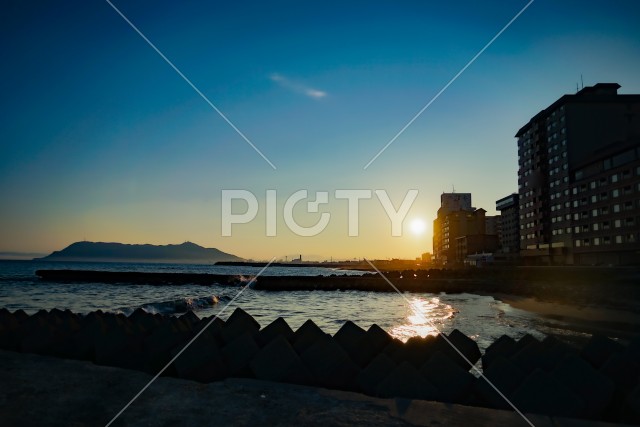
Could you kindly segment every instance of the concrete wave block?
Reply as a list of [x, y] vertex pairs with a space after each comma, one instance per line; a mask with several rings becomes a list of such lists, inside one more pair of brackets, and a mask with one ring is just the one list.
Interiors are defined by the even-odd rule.
[[553, 416], [578, 417], [585, 417], [587, 410], [586, 403], [575, 393], [568, 387], [554, 378], [551, 374], [545, 372], [539, 369], [534, 370], [514, 392], [512, 396], [512, 401], [517, 408], [522, 411]]
[[[393, 338], [385, 347], [381, 352], [389, 356], [397, 365], [403, 361], [402, 349], [404, 348], [404, 343], [398, 339]], [[395, 354], [401, 352], [397, 355]]]
[[527, 346], [521, 346], [517, 352], [511, 357], [511, 361], [521, 368], [525, 373], [529, 374], [539, 367], [541, 357], [543, 356], [544, 348], [541, 342], [537, 340], [529, 342]]
[[60, 320], [51, 315], [45, 310], [40, 310], [21, 323], [18, 331], [20, 343], [20, 351], [27, 353], [33, 353], [45, 355], [51, 355], [49, 348], [55, 341], [58, 335], [56, 327], [62, 322]]
[[614, 391], [614, 385], [612, 381], [594, 368], [580, 357], [575, 356], [566, 359], [561, 362], [552, 373], [552, 374], [558, 381], [567, 386], [575, 393], [580, 396], [586, 404], [585, 415], [598, 418], [605, 410], [612, 400]]
[[51, 355], [49, 349], [56, 339], [56, 331], [52, 326], [44, 324], [36, 325], [31, 323], [28, 327], [21, 328], [20, 351], [24, 353], [32, 353], [46, 355]]
[[376, 324], [372, 324], [367, 331], [367, 336], [369, 341], [373, 346], [376, 352], [381, 352], [393, 339], [386, 331]]
[[83, 317], [81, 324], [81, 328], [78, 332], [74, 334], [70, 341], [73, 354], [72, 358], [83, 360], [88, 360], [95, 361], [94, 337], [105, 333], [107, 329], [107, 325], [103, 318], [104, 313], [99, 310], [98, 311], [92, 312]]
[[313, 377], [291, 345], [286, 337], [282, 334], [278, 334], [256, 353], [249, 365], [252, 372], [257, 379], [271, 381], [308, 385], [313, 384]]
[[179, 319], [186, 322], [191, 325], [191, 330], [198, 322], [199, 324], [200, 318], [191, 310], [190, 310], [183, 314], [183, 315], [179, 316]]
[[640, 384], [636, 386], [632, 392], [628, 394], [624, 401], [623, 416], [623, 420], [627, 422], [636, 424], [640, 424]]
[[441, 352], [437, 351], [432, 356], [420, 369], [420, 373], [432, 384], [438, 389], [438, 401], [457, 403], [463, 403], [469, 400], [469, 395], [473, 387], [475, 381], [475, 377]]
[[186, 335], [191, 333], [193, 330], [193, 325], [189, 320], [182, 317], [169, 316], [169, 323], [177, 330], [181, 333]]
[[[223, 379], [228, 376], [229, 370], [227, 366], [222, 352], [216, 339], [205, 331], [183, 351], [173, 364], [176, 373], [179, 378], [193, 380], [205, 383]], [[172, 350], [171, 355], [173, 357], [184, 348], [184, 345], [179, 345]]]
[[20, 333], [20, 323], [26, 319], [5, 309], [4, 310], [0, 320], [1, 329], [0, 338], [0, 348], [7, 350], [16, 351], [20, 351], [20, 343], [22, 335]]
[[129, 316], [129, 320], [134, 324], [141, 330], [142, 330], [147, 334], [151, 332], [154, 329], [159, 326], [160, 322], [158, 318], [151, 314], [146, 312], [143, 308], [139, 308], [132, 312]]
[[286, 341], [291, 342], [294, 336], [294, 332], [288, 324], [282, 317], [279, 317], [265, 327], [260, 330], [258, 334], [257, 341], [260, 346], [264, 346], [268, 344], [276, 338], [281, 337], [285, 339]]
[[346, 321], [334, 335], [333, 337], [336, 343], [354, 360], [357, 353], [361, 345], [360, 341], [366, 337], [366, 331], [358, 326], [353, 321]]
[[198, 323], [194, 325], [192, 330], [193, 334], [198, 334], [203, 328], [207, 328], [206, 329], [205, 333], [213, 336], [220, 345], [224, 345], [221, 335], [225, 322], [221, 319], [217, 317], [213, 316], [209, 316], [201, 319]]
[[548, 372], [552, 371], [567, 358], [573, 358], [578, 356], [579, 352], [577, 348], [569, 345], [551, 336], [547, 336], [541, 343], [542, 352], [536, 366]]
[[482, 357], [482, 363], [483, 369], [489, 368], [493, 359], [498, 356], [505, 358], [509, 358], [515, 353], [516, 349], [516, 341], [512, 337], [505, 335], [501, 335], [498, 339], [494, 341], [489, 345], [485, 351], [485, 353]]
[[419, 371], [409, 362], [402, 362], [381, 381], [376, 388], [376, 395], [380, 397], [389, 398], [395, 397], [412, 399], [435, 400], [438, 396], [438, 392], [437, 388], [421, 375]]
[[463, 357], [449, 345], [447, 348], [447, 353], [452, 359], [456, 363], [467, 371], [480, 359], [481, 353], [477, 344], [475, 341], [457, 329], [454, 329], [451, 333], [447, 335], [448, 340], [464, 357]]
[[524, 336], [517, 340], [516, 344], [516, 348], [514, 352], [515, 353], [533, 343], [539, 343], [541, 342], [530, 334], [525, 334]]
[[316, 384], [320, 386], [334, 389], [349, 390], [357, 390], [357, 379], [360, 369], [349, 357], [336, 341], [329, 335], [324, 335], [300, 355], [301, 359], [305, 365], [314, 376]]
[[112, 318], [110, 322], [117, 322], [118, 326], [112, 324], [101, 334], [95, 335], [93, 340], [96, 364], [131, 369], [142, 369], [142, 363], [145, 358], [144, 351], [144, 346], [140, 336], [127, 324], [119, 324], [119, 319]]
[[396, 363], [385, 353], [380, 353], [360, 372], [357, 378], [357, 382], [361, 391], [368, 395], [375, 396], [377, 387], [379, 383], [397, 367]]
[[379, 326], [374, 324], [351, 345], [348, 353], [352, 360], [361, 368], [366, 367], [377, 355], [381, 353], [384, 349], [393, 339], [383, 330]]
[[508, 359], [498, 354], [493, 360], [490, 366], [484, 370], [483, 374], [486, 379], [482, 378], [477, 378], [474, 385], [474, 393], [480, 402], [489, 407], [499, 409], [509, 409], [511, 408], [505, 400], [487, 381], [488, 380], [505, 396], [509, 398], [525, 379], [526, 375], [518, 366]]
[[622, 353], [625, 349], [621, 344], [607, 337], [599, 335], [593, 335], [587, 343], [582, 349], [579, 355], [597, 369], [600, 369], [614, 353]]
[[406, 343], [397, 349], [391, 356], [394, 361], [398, 364], [406, 361], [412, 364], [417, 370], [432, 357], [431, 356], [435, 351], [444, 349], [440, 341], [441, 337], [428, 336], [426, 337], [412, 337], [408, 339]]
[[222, 353], [227, 366], [229, 367], [229, 376], [248, 377], [252, 377], [252, 373], [249, 367], [250, 362], [260, 349], [254, 338], [255, 335], [248, 331], [237, 336], [234, 340], [227, 344], [222, 349]]
[[221, 337], [224, 343], [226, 344], [230, 343], [242, 335], [246, 333], [250, 334], [252, 337], [256, 337], [260, 329], [259, 323], [245, 311], [238, 307], [234, 311], [226, 321], [221, 331]]
[[13, 318], [14, 318], [20, 323], [21, 323], [29, 318], [29, 316], [24, 310], [20, 309], [15, 311], [12, 314]]
[[294, 348], [299, 355], [302, 355], [307, 349], [319, 340], [329, 335], [320, 329], [312, 320], [308, 319], [302, 326], [295, 331], [292, 343]]
[[635, 337], [628, 343], [627, 347], [627, 351], [635, 357], [639, 359], [640, 359], [640, 335], [639, 335]]
[[54, 309], [49, 312], [51, 320], [49, 324], [53, 326], [53, 340], [48, 346], [46, 354], [59, 357], [75, 358], [75, 350], [73, 347], [73, 336], [82, 329], [82, 321], [80, 317], [69, 310], [62, 311]]
[[173, 348], [181, 344], [184, 344], [186, 340], [192, 336], [188, 331], [186, 331], [178, 324], [170, 322], [164, 322], [156, 328], [147, 336], [142, 339], [145, 356], [143, 370], [148, 373], [155, 374], [167, 364], [171, 360], [170, 352]]
[[640, 360], [635, 355], [628, 351], [622, 353], [614, 353], [609, 357], [604, 365], [600, 368], [600, 372], [611, 380], [619, 394], [626, 393], [632, 390], [639, 383], [640, 369]]

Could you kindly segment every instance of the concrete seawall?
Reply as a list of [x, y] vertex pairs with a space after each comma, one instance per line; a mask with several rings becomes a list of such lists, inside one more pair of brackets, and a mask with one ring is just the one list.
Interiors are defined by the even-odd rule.
[[[505, 336], [497, 340], [482, 354], [473, 340], [456, 330], [445, 336], [413, 338], [405, 343], [395, 340], [375, 324], [365, 330], [348, 321], [332, 336], [325, 333], [310, 319], [294, 332], [282, 317], [263, 327], [244, 311], [236, 309], [226, 322], [216, 318], [189, 348], [162, 374], [206, 384], [232, 378], [245, 378], [362, 393], [371, 397], [415, 399], [497, 409], [511, 409], [505, 400], [483, 379], [473, 375], [469, 364], [480, 361], [485, 376], [522, 411], [558, 417], [640, 423], [640, 338], [625, 345], [602, 336], [595, 336], [579, 349], [549, 337], [541, 342], [528, 335], [517, 341]], [[89, 361], [102, 365], [142, 371], [153, 375], [160, 371], [194, 336], [211, 322], [210, 318], [199, 319], [192, 311], [180, 317], [153, 315], [139, 309], [129, 316], [98, 312], [82, 316], [61, 310], [41, 311], [30, 316], [21, 311], [12, 312], [0, 308], [0, 347], [5, 350]]]

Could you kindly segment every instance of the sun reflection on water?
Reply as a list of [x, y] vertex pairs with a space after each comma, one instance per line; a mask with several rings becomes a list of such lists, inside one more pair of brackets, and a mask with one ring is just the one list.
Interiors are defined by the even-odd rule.
[[450, 305], [442, 303], [438, 297], [427, 298], [417, 297], [410, 298], [410, 304], [406, 304], [407, 313], [405, 322], [402, 324], [391, 329], [390, 333], [393, 337], [405, 342], [410, 338], [416, 336], [426, 337], [428, 335], [438, 336], [438, 330], [441, 330], [447, 320], [454, 317], [456, 310]]

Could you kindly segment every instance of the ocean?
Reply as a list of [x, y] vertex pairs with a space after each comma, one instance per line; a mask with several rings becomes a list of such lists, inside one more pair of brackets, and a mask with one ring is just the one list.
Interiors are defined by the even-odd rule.
[[[375, 323], [395, 337], [404, 341], [413, 336], [451, 332], [456, 328], [475, 340], [482, 351], [502, 334], [518, 339], [528, 333], [539, 339], [552, 335], [569, 340], [581, 340], [589, 335], [571, 330], [565, 323], [514, 308], [490, 296], [467, 294], [455, 294], [407, 293], [402, 296], [394, 292], [382, 293], [355, 291], [299, 291], [277, 292], [261, 291], [248, 288], [221, 313], [220, 317], [225, 320], [237, 306], [248, 312], [264, 327], [277, 318], [282, 316], [294, 330], [310, 318], [326, 332], [334, 334], [348, 319], [365, 329]], [[124, 283], [113, 284], [97, 283], [61, 283], [42, 280], [35, 275], [37, 269], [73, 269], [119, 271], [206, 273], [244, 276], [248, 278], [258, 273], [259, 267], [169, 264], [117, 263], [75, 263], [24, 261], [0, 261], [0, 306], [12, 311], [21, 309], [30, 314], [42, 309], [68, 309], [77, 313], [87, 313], [97, 310], [128, 314], [140, 307], [149, 312], [170, 315], [180, 315], [191, 310], [201, 318], [218, 314], [236, 295], [241, 288], [215, 285], [208, 286], [196, 285], [165, 286]], [[317, 268], [269, 267], [263, 275], [300, 275], [361, 274], [364, 272]], [[423, 318], [418, 311], [422, 312], [427, 319]]]

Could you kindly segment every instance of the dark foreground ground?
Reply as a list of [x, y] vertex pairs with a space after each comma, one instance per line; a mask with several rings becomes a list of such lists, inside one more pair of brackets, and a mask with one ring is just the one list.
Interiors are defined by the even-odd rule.
[[[377, 426], [530, 426], [522, 417], [513, 412], [407, 399], [380, 399], [355, 393], [245, 379], [233, 379], [207, 384], [172, 378], [160, 377], [111, 425], [118, 426], [346, 426], [356, 425]], [[144, 373], [122, 369], [95, 365], [89, 362], [70, 360], [0, 350], [0, 426], [105, 426], [153, 376]], [[529, 421], [537, 427], [605, 427], [622, 425], [527, 414]]]

